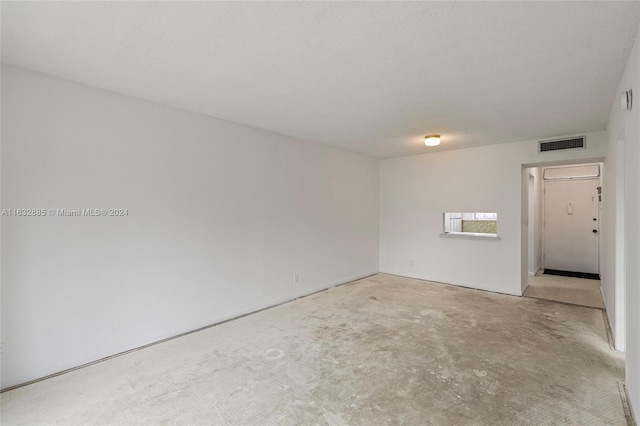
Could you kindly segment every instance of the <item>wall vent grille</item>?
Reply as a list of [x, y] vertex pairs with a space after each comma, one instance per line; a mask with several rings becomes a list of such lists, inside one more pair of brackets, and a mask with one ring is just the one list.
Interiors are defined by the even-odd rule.
[[539, 141], [539, 152], [545, 152], [558, 150], [575, 149], [582, 149], [586, 148], [586, 138], [583, 136], [568, 139], [564, 139], [543, 141]]

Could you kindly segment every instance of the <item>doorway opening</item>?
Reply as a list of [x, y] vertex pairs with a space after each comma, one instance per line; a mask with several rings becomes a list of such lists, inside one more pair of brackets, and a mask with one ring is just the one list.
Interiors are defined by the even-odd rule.
[[528, 171], [528, 202], [527, 215], [528, 251], [528, 272], [529, 278], [534, 277], [539, 268], [539, 260], [536, 255], [536, 237], [535, 233], [536, 229], [536, 220], [535, 209], [536, 205], [535, 201], [536, 195], [536, 176]]
[[597, 162], [566, 164], [543, 164], [532, 167], [523, 167], [523, 231], [523, 263], [523, 296], [604, 309], [600, 285], [600, 268], [599, 261], [600, 241], [601, 177], [602, 163]]
[[599, 255], [601, 176], [599, 164], [543, 168], [543, 267], [546, 274], [599, 280]]

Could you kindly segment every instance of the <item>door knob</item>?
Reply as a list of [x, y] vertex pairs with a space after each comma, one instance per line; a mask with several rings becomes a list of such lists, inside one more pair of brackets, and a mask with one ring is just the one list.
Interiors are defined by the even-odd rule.
[[599, 232], [598, 231], [598, 230], [595, 229], [591, 231], [594, 233], [594, 234]]

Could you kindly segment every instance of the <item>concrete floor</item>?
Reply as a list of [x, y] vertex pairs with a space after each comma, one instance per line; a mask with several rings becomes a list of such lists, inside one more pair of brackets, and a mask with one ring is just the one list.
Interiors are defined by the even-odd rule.
[[601, 309], [605, 308], [600, 288], [601, 282], [598, 280], [594, 280], [551, 275], [538, 274], [531, 279], [529, 286], [525, 291], [524, 296], [573, 304]]
[[489, 425], [596, 424], [627, 425], [618, 386], [624, 375], [623, 355], [611, 350], [606, 338], [602, 311], [528, 298], [520, 298], [380, 274], [177, 339], [2, 394], [2, 424], [197, 424], [264, 425], [300, 424], [335, 425], [425, 424], [448, 425], [485, 424]]

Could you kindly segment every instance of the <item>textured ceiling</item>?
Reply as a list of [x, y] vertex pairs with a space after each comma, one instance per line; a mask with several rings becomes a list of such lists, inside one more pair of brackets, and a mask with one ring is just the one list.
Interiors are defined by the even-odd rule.
[[[432, 151], [539, 138], [605, 129], [611, 104], [637, 29], [640, 2], [409, 2], [258, 2], [2, 2], [2, 61], [90, 85], [236, 122], [382, 157], [418, 154]], [[429, 133], [443, 133], [443, 144], [436, 149], [424, 147], [422, 136]]]

